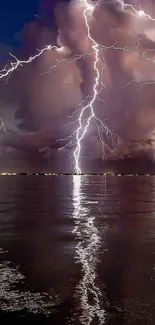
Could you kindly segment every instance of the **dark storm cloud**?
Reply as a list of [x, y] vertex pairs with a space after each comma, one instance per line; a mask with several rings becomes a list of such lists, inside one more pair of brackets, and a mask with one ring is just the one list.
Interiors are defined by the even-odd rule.
[[[132, 49], [136, 47], [138, 38], [142, 38], [146, 40], [141, 42], [138, 48], [135, 52], [139, 55], [130, 52], [118, 51], [112, 49], [105, 51], [105, 57], [107, 65], [106, 75], [104, 79], [105, 83], [110, 84], [110, 90], [105, 92], [106, 104], [96, 102], [95, 107], [101, 117], [108, 118], [107, 124], [121, 135], [133, 137], [149, 136], [154, 128], [154, 93], [151, 87], [144, 86], [141, 91], [137, 92], [138, 87], [133, 85], [125, 88], [122, 91], [122, 86], [125, 85], [133, 79], [139, 79], [142, 81], [155, 80], [155, 70], [153, 64], [145, 59], [138, 56], [143, 54], [147, 48], [151, 49], [155, 48], [154, 43], [145, 38], [148, 29], [153, 30], [153, 23], [142, 17], [137, 17], [134, 12], [129, 9], [123, 11], [119, 3], [110, 2], [110, 5], [101, 1], [100, 6], [96, 6], [94, 11], [88, 10], [88, 20], [92, 37], [98, 43], [102, 45], [111, 45], [117, 42], [117, 47], [123, 47], [127, 46]], [[62, 10], [57, 10], [57, 20], [63, 35], [63, 39], [69, 47], [71, 47], [73, 52], [81, 54], [85, 52], [91, 52], [92, 42], [88, 40], [87, 33], [87, 29], [83, 17], [83, 11], [86, 4], [72, 1], [67, 9], [67, 15], [62, 15]], [[89, 80], [93, 86], [94, 78], [93, 62], [94, 57], [87, 56], [83, 58], [85, 68], [84, 69], [85, 74], [84, 81]], [[152, 51], [148, 54], [152, 56]]]
[[[103, 82], [108, 87], [101, 92], [100, 97], [105, 99], [105, 104], [97, 99], [94, 106], [96, 112], [101, 119], [106, 119], [109, 127], [125, 139], [139, 137], [150, 137], [155, 128], [155, 108], [154, 85], [145, 85], [137, 92], [138, 87], [137, 83], [133, 83], [126, 87], [121, 87], [127, 84], [132, 80], [138, 78], [143, 82], [150, 80], [155, 81], [155, 71], [153, 63], [140, 57], [149, 47], [152, 51], [154, 48], [153, 30], [154, 26], [152, 22], [136, 15], [129, 8], [125, 10], [116, 2], [111, 2], [110, 6], [101, 1], [100, 6], [94, 7], [93, 2], [89, 1], [90, 7], [89, 11], [87, 12], [91, 35], [96, 42], [102, 45], [111, 45], [117, 42], [117, 47], [122, 47], [126, 46], [133, 48], [137, 46], [137, 41], [140, 37], [144, 40], [140, 42], [135, 54], [134, 52], [110, 49], [104, 51], [104, 58], [106, 62], [106, 66], [103, 71]], [[40, 146], [49, 145], [49, 133], [45, 136], [46, 129], [55, 138], [58, 134], [65, 133], [70, 134], [74, 125], [68, 127], [66, 132], [61, 126], [66, 119], [65, 115], [78, 108], [81, 100], [93, 91], [93, 85], [95, 76], [93, 65], [95, 54], [82, 56], [80, 61], [69, 64], [63, 62], [48, 74], [42, 75], [40, 74], [47, 71], [61, 59], [70, 60], [77, 54], [79, 55], [92, 52], [93, 41], [89, 40], [86, 26], [83, 15], [83, 11], [86, 7], [86, 4], [82, 2], [72, 1], [68, 4], [60, 3], [56, 8], [55, 13], [58, 32], [57, 39], [58, 45], [62, 47], [60, 51], [47, 51], [38, 59], [32, 64], [26, 66], [12, 76], [8, 88], [11, 84], [15, 83], [18, 90], [15, 97], [16, 107], [21, 107], [20, 111], [34, 130], [38, 130], [38, 140], [41, 134], [44, 139]], [[26, 32], [27, 37], [25, 41], [33, 45], [33, 37], [38, 40], [34, 47], [40, 48], [47, 43], [51, 43], [52, 37], [50, 29], [31, 23], [31, 32]], [[39, 140], [35, 141], [37, 133], [31, 133], [28, 138], [35, 142], [35, 147], [39, 147]], [[101, 55], [98, 67], [100, 71], [104, 63]], [[151, 51], [147, 54], [153, 59], [154, 52]], [[7, 145], [9, 141], [7, 138]]]
[[[24, 66], [13, 73], [6, 84], [4, 86], [4, 80], [1, 78], [1, 103], [2, 101], [2, 97], [6, 97], [6, 103], [3, 102], [1, 106], [1, 117], [3, 118], [6, 125], [10, 129], [14, 129], [14, 124], [12, 120], [12, 115], [14, 115], [18, 109], [17, 118], [24, 118], [24, 123], [28, 129], [37, 130], [50, 129], [52, 137], [56, 136], [52, 133], [61, 134], [56, 130], [60, 130], [63, 123], [63, 116], [68, 112], [78, 106], [83, 98], [80, 87], [82, 80], [81, 73], [75, 62], [68, 64], [63, 62], [49, 73], [43, 75], [44, 72], [48, 72], [53, 65], [56, 65], [59, 60], [72, 60], [69, 49], [62, 46], [60, 51], [46, 51], [34, 62]], [[54, 39], [50, 29], [35, 22], [32, 22], [26, 26], [22, 34], [24, 37], [24, 42], [21, 50], [22, 58], [27, 59], [27, 52], [29, 49], [30, 54], [36, 52], [36, 48], [40, 49], [47, 44], [55, 44], [53, 40]], [[4, 88], [9, 92], [13, 91], [13, 96], [11, 97], [3, 96]], [[21, 145], [28, 142], [29, 137], [24, 141], [23, 134], [21, 140]], [[32, 52], [33, 38], [35, 41], [35, 50]], [[38, 145], [39, 141], [34, 141], [35, 145], [34, 146]], [[32, 144], [35, 135], [33, 132], [32, 137]], [[8, 108], [12, 105], [12, 111]], [[9, 140], [9, 137], [7, 137], [7, 144]], [[50, 137], [48, 134], [46, 138]], [[11, 139], [11, 145], [13, 142]]]

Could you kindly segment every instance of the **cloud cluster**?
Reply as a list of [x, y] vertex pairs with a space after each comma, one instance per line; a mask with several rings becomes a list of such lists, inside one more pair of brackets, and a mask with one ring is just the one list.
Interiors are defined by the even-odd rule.
[[[11, 76], [7, 86], [16, 85], [12, 101], [16, 109], [20, 107], [18, 115], [24, 121], [23, 128], [31, 133], [22, 135], [22, 145], [34, 142], [34, 147], [40, 147], [48, 145], [57, 138], [70, 135], [78, 124], [69, 123], [68, 127], [62, 127], [65, 123], [76, 120], [76, 113], [72, 119], [66, 117], [81, 108], [80, 103], [86, 96], [92, 95], [95, 77], [94, 64], [95, 54], [92, 47], [94, 42], [88, 38], [88, 30], [84, 18], [83, 13], [87, 6], [86, 1], [72, 0], [69, 4], [59, 3], [55, 10], [55, 15], [57, 27], [57, 36], [48, 28], [31, 22], [31, 32], [25, 41], [33, 45], [33, 37], [35, 41], [35, 47], [40, 49], [49, 42], [55, 44], [55, 39], [61, 50], [46, 51], [32, 63], [21, 68]], [[100, 45], [100, 60], [98, 66], [101, 73], [101, 83], [106, 86], [100, 93], [100, 98], [96, 100], [94, 107], [96, 113], [99, 118], [106, 121], [107, 126], [125, 140], [132, 138], [143, 138], [152, 137], [155, 127], [155, 99], [153, 83], [155, 79], [154, 56], [155, 43], [154, 38], [155, 23], [143, 15], [139, 15], [130, 7], [124, 6], [118, 1], [99, 1], [96, 7], [92, 1], [88, 0], [89, 8], [87, 15], [91, 38]], [[37, 135], [40, 140], [40, 133], [44, 138], [40, 146], [36, 140]], [[95, 129], [93, 125], [90, 131], [94, 135]], [[3, 117], [6, 122], [7, 109]], [[138, 90], [142, 83], [148, 83], [143, 86]], [[78, 61], [77, 56], [82, 56]], [[53, 65], [56, 69], [50, 69]], [[137, 79], [138, 82], [130, 82]], [[9, 141], [7, 136], [7, 145]]]
[[[107, 44], [107, 48], [116, 43], [115, 48], [103, 49], [104, 56], [107, 66], [103, 74], [104, 82], [109, 87], [102, 93], [107, 103], [96, 101], [95, 106], [96, 110], [101, 118], [108, 119], [108, 126], [123, 137], [143, 137], [150, 136], [155, 126], [154, 121], [154, 91], [152, 85], [146, 85], [141, 88], [141, 91], [137, 91], [142, 82], [155, 81], [154, 56], [155, 43], [149, 37], [148, 29], [153, 34], [155, 22], [150, 21], [147, 17], [139, 16], [129, 7], [122, 7], [117, 1], [109, 3], [100, 0], [100, 4], [91, 10], [92, 3], [90, 1], [90, 10], [88, 15], [88, 19], [91, 35], [94, 40], [103, 47]], [[83, 17], [83, 11], [86, 3], [79, 3], [76, 1], [72, 1], [67, 9], [68, 15], [66, 21], [61, 15], [62, 11], [60, 9], [57, 15], [60, 29], [63, 33], [64, 41], [72, 50], [75, 53], [81, 54], [85, 52], [91, 52], [92, 42], [88, 39], [86, 26]], [[84, 82], [87, 84], [85, 96], [89, 93], [91, 88], [88, 84], [93, 85], [94, 79], [94, 73], [93, 66], [94, 56], [84, 56], [82, 59], [84, 70]], [[140, 83], [133, 83], [126, 87], [123, 87], [134, 79], [139, 80]], [[148, 48], [150, 51], [146, 52]]]

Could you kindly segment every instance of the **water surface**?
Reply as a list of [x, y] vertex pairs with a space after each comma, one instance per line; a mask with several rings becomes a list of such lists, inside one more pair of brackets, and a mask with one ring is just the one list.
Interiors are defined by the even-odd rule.
[[92, 176], [0, 176], [0, 205], [0, 321], [3, 322], [15, 320], [17, 324], [25, 324], [37, 321], [46, 324], [96, 325], [100, 324], [113, 325], [147, 325], [155, 325], [155, 177], [139, 176], [141, 177]]

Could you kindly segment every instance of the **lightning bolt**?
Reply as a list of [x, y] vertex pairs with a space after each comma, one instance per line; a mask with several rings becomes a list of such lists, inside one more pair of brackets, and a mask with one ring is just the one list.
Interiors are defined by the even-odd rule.
[[[89, 26], [86, 13], [89, 10], [93, 8], [87, 3], [87, 0], [84, 1], [84, 2], [87, 6], [83, 13], [84, 18], [88, 33], [88, 37], [90, 41], [94, 44], [92, 47], [94, 49], [95, 53], [94, 69], [96, 73], [96, 76], [94, 85], [93, 89], [94, 95], [92, 99], [88, 105], [84, 106], [82, 110], [81, 111], [79, 118], [79, 126], [76, 133], [77, 146], [74, 152], [75, 164], [75, 170], [77, 174], [81, 174], [81, 169], [79, 161], [80, 157], [81, 147], [81, 142], [85, 135], [87, 131], [91, 121], [95, 116], [94, 110], [93, 109], [93, 105], [95, 101], [98, 94], [97, 89], [97, 87], [99, 83], [100, 74], [97, 67], [97, 64], [99, 60], [99, 49], [98, 45], [92, 37], [91, 38]], [[82, 119], [84, 113], [87, 108], [91, 109], [90, 110], [90, 114], [87, 120], [87, 122], [83, 130]]]
[[[129, 8], [138, 16], [143, 18], [147, 18], [149, 20], [154, 22], [155, 20], [155, 18], [152, 17], [144, 11], [142, 10], [140, 1], [138, 1], [139, 5], [139, 10], [136, 10], [134, 6], [130, 4], [123, 4], [124, 8]], [[128, 86], [133, 82], [141, 84], [139, 85], [141, 86], [137, 89], [140, 90], [143, 85], [154, 84], [155, 82], [155, 81], [141, 81], [137, 79], [133, 79], [124, 86], [124, 88]], [[154, 50], [150, 49], [148, 49], [142, 54], [135, 53], [138, 57], [143, 58], [144, 58], [148, 61], [152, 63], [155, 63], [155, 59], [150, 57], [148, 57], [145, 55], [149, 52], [153, 52]], [[141, 39], [138, 40], [141, 41]]]
[[[45, 74], [49, 73], [58, 66], [58, 64], [65, 62], [66, 63], [72, 63], [77, 60], [81, 59], [85, 55], [89, 55], [90, 57], [93, 53], [95, 55], [94, 68], [96, 75], [95, 82], [93, 88], [93, 96], [88, 95], [83, 102], [80, 103], [81, 106], [90, 96], [91, 100], [87, 105], [83, 107], [77, 120], [77, 121], [72, 122], [72, 124], [78, 122], [80, 126], [74, 131], [72, 135], [65, 139], [59, 139], [56, 141], [61, 141], [70, 140], [67, 145], [60, 148], [60, 150], [68, 146], [72, 146], [76, 141], [76, 148], [73, 155], [74, 155], [75, 165], [74, 170], [76, 174], [81, 174], [80, 160], [81, 154], [81, 143], [84, 138], [87, 131], [91, 122], [93, 119], [97, 127], [99, 138], [102, 142], [102, 144], [105, 148], [107, 146], [104, 140], [103, 135], [103, 129], [106, 134], [111, 136], [113, 143], [113, 136], [120, 140], [118, 136], [110, 131], [106, 126], [99, 118], [95, 116], [93, 105], [97, 97], [99, 100], [104, 102], [104, 100], [100, 99], [99, 95], [104, 87], [106, 86], [101, 83], [101, 88], [99, 92], [98, 89], [100, 77], [100, 73], [97, 67], [98, 63], [100, 59], [99, 57], [100, 47], [92, 37], [91, 38], [89, 26], [87, 18], [87, 10], [94, 10], [94, 6], [90, 5], [86, 0], [77, 0], [78, 2], [82, 2], [87, 6], [83, 13], [84, 18], [88, 33], [88, 37], [92, 44], [92, 52], [88, 53], [83, 53], [80, 55], [75, 55], [75, 58], [69, 61], [65, 59], [57, 60], [57, 63], [53, 66], [52, 66], [48, 72], [40, 73]], [[10, 53], [10, 56], [14, 58], [15, 62], [10, 62], [10, 67], [6, 66], [3, 70], [0, 71], [0, 79], [6, 77], [8, 81], [8, 79], [15, 70], [19, 67], [30, 63], [43, 54], [43, 52], [52, 50], [61, 51], [61, 48], [54, 46], [49, 45], [41, 50], [37, 50], [38, 52], [35, 56], [30, 56], [28, 60], [18, 60], [17, 57]], [[88, 118], [83, 120], [84, 112], [88, 109], [90, 110]], [[101, 72], [103, 74], [103, 68]]]
[[3, 132], [8, 133], [5, 126], [3, 119], [0, 117], [0, 130], [3, 130]]
[[18, 60], [16, 56], [10, 53], [9, 54], [11, 57], [15, 59], [15, 62], [10, 62], [10, 67], [8, 67], [8, 65], [5, 66], [3, 70], [0, 71], [0, 79], [6, 77], [6, 81], [11, 75], [19, 66], [24, 66], [22, 65], [28, 64], [35, 60], [36, 60], [36, 58], [40, 57], [44, 52], [48, 50], [48, 51], [55, 50], [60, 51], [61, 49], [55, 46], [47, 45], [49, 46], [44, 46], [46, 47], [40, 50], [36, 50], [39, 52], [36, 55], [32, 56], [29, 57], [28, 60]]
[[[90, 5], [87, 0], [76, 0], [82, 2], [86, 5], [86, 9], [84, 10], [83, 15], [85, 22], [87, 28], [88, 38], [92, 44], [92, 50], [95, 54], [94, 69], [96, 76], [93, 88], [93, 95], [91, 101], [82, 109], [78, 119], [79, 125], [78, 129], [74, 132], [72, 136], [68, 137], [68, 139], [76, 134], [76, 148], [74, 152], [75, 168], [75, 173], [81, 174], [81, 168], [80, 163], [82, 142], [87, 132], [90, 125], [91, 121], [95, 121], [97, 127], [99, 138], [102, 144], [106, 145], [102, 135], [102, 130], [100, 133], [100, 129], [106, 131], [106, 134], [110, 135], [113, 141], [113, 135], [119, 138], [118, 144], [122, 140], [115, 134], [110, 131], [107, 127], [95, 114], [93, 106], [95, 102], [98, 97], [98, 87], [100, 83], [100, 73], [97, 66], [100, 59], [99, 55], [100, 53], [100, 49], [107, 49], [110, 47], [104, 47], [103, 45], [99, 44], [91, 37], [90, 33], [90, 29], [87, 17], [87, 12], [90, 10], [94, 11], [94, 6]], [[116, 47], [117, 43], [111, 46], [109, 46], [115, 50], [121, 50], [128, 51], [135, 54], [140, 57], [148, 60], [154, 62], [154, 60], [146, 57], [146, 53], [150, 50], [145, 51], [142, 55], [134, 52], [139, 46], [141, 39], [138, 39], [136, 46], [132, 49], [127, 46], [123, 47]], [[140, 16], [144, 16], [150, 20], [155, 21], [151, 16], [147, 14], [142, 10], [136, 10], [131, 4], [127, 4], [123, 7], [130, 7], [134, 12]], [[89, 109], [89, 117], [88, 117], [85, 125], [84, 126], [83, 119], [84, 114], [87, 109]], [[102, 84], [101, 91], [106, 86]], [[73, 140], [71, 140], [68, 145], [73, 144]], [[136, 80], [133, 80], [125, 86], [127, 85]], [[95, 5], [99, 4], [97, 1]], [[100, 125], [99, 128], [97, 121]]]
[[[95, 5], [90, 5], [88, 0], [76, 0], [79, 2], [83, 2], [86, 7], [83, 12], [84, 21], [87, 28], [87, 35], [89, 40], [92, 45], [92, 51], [89, 53], [84, 53], [80, 55], [75, 55], [74, 59], [70, 60], [63, 59], [61, 60], [57, 60], [57, 63], [51, 67], [49, 71], [41, 74], [50, 73], [51, 70], [56, 68], [58, 64], [65, 62], [68, 64], [80, 59], [85, 55], [94, 55], [95, 57], [93, 64], [94, 71], [96, 76], [94, 81], [93, 90], [93, 95], [88, 95], [86, 99], [80, 103], [82, 110], [80, 106], [80, 113], [78, 119], [69, 124], [78, 123], [77, 129], [68, 138], [64, 139], [59, 139], [56, 141], [63, 141], [68, 140], [69, 142], [64, 146], [60, 150], [68, 146], [76, 145], [73, 155], [74, 159], [74, 170], [76, 174], [82, 174], [80, 158], [81, 160], [82, 142], [92, 122], [96, 124], [97, 129], [99, 138], [101, 142], [102, 147], [104, 148], [107, 146], [110, 151], [113, 152], [106, 144], [104, 138], [104, 134], [109, 137], [110, 136], [114, 146], [114, 139], [117, 138], [117, 143], [121, 142], [119, 136], [109, 130], [105, 124], [95, 114], [94, 108], [94, 104], [97, 99], [103, 101], [105, 100], [100, 99], [99, 95], [106, 86], [100, 81], [100, 77], [103, 72], [104, 66], [100, 74], [98, 66], [100, 59], [100, 51], [104, 62], [103, 50], [108, 50], [106, 49], [112, 48], [115, 50], [122, 50], [134, 53], [140, 57], [144, 58], [154, 63], [154, 59], [148, 58], [147, 59], [146, 54], [149, 50], [149, 49], [141, 55], [139, 53], [135, 53], [135, 49], [137, 49], [141, 40], [139, 39], [136, 47], [132, 49], [127, 46], [123, 47], [124, 48], [115, 46], [117, 43], [108, 47], [97, 43], [91, 36], [90, 31], [90, 27], [88, 22], [87, 13], [89, 10], [93, 11], [95, 6], [99, 4], [100, 1], [96, 2]], [[8, 79], [15, 70], [19, 67], [30, 63], [43, 54], [42, 52], [54, 50], [59, 52], [63, 49], [55, 46], [49, 45], [44, 48], [38, 51], [37, 55], [30, 56], [28, 60], [18, 60], [14, 55], [10, 53], [10, 56], [14, 58], [16, 62], [11, 62], [9, 68], [7, 64], [4, 69], [0, 71], [0, 79], [6, 77], [8, 81]], [[128, 4], [123, 4], [124, 8], [129, 8], [133, 10], [136, 15], [144, 16], [152, 21], [155, 21], [155, 19], [153, 18], [142, 10], [136, 10], [132, 5]], [[0, 119], [1, 124], [0, 128], [1, 128], [6, 132], [3, 120]], [[83, 107], [84, 101], [90, 97], [90, 102]], [[84, 117], [86, 110], [88, 114], [88, 117], [84, 119]], [[101, 86], [100, 90], [97, 89]], [[132, 80], [131, 82], [138, 80]]]
[[[81, 174], [82, 170], [81, 169], [80, 163], [81, 153], [81, 144], [87, 132], [91, 122], [93, 119], [97, 127], [99, 138], [101, 141], [102, 145], [107, 146], [105, 142], [102, 133], [103, 129], [108, 136], [109, 133], [113, 141], [113, 136], [117, 136], [120, 141], [120, 139], [116, 134], [112, 133], [102, 121], [97, 117], [96, 117], [93, 106], [97, 98], [100, 100], [98, 96], [98, 95], [106, 85], [101, 84], [101, 89], [98, 93], [98, 87], [100, 84], [100, 73], [98, 67], [97, 68], [100, 58], [99, 56], [100, 52], [100, 45], [91, 37], [90, 33], [90, 29], [87, 17], [87, 12], [90, 10], [94, 11], [94, 6], [90, 5], [87, 0], [77, 0], [78, 2], [82, 2], [86, 5], [86, 9], [83, 11], [83, 15], [87, 29], [88, 38], [93, 45], [92, 46], [92, 53], [95, 53], [94, 69], [96, 76], [93, 88], [93, 95], [91, 100], [87, 105], [83, 107], [80, 113], [78, 121], [79, 125], [76, 131], [70, 137], [76, 135], [76, 148], [73, 155], [74, 155], [75, 167], [74, 169], [76, 174]], [[89, 115], [87, 119], [85, 125], [83, 119], [84, 114], [87, 109], [89, 110]], [[73, 143], [72, 139], [70, 143], [68, 144], [73, 144]], [[63, 139], [59, 139], [58, 141], [62, 140]], [[101, 72], [102, 74], [103, 70], [103, 68]], [[108, 149], [110, 150], [109, 146]], [[99, 121], [99, 126], [98, 124]], [[101, 128], [101, 133], [100, 131]]]
[[145, 17], [152, 21], [155, 21], [155, 18], [153, 18], [148, 14], [144, 12], [146, 11], [141, 10], [141, 6], [140, 2], [139, 1], [140, 9], [140, 10], [136, 10], [134, 6], [130, 4], [123, 4], [123, 7], [126, 8], [131, 8], [133, 12], [137, 14], [137, 15], [141, 17]]

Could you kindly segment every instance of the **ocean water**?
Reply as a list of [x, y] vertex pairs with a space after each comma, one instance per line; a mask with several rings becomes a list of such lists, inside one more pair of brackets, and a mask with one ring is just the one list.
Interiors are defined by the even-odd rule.
[[33, 324], [47, 324], [96, 325], [100, 324], [111, 325], [155, 325], [155, 176], [138, 176], [44, 176], [0, 176], [0, 183], [0, 323]]

